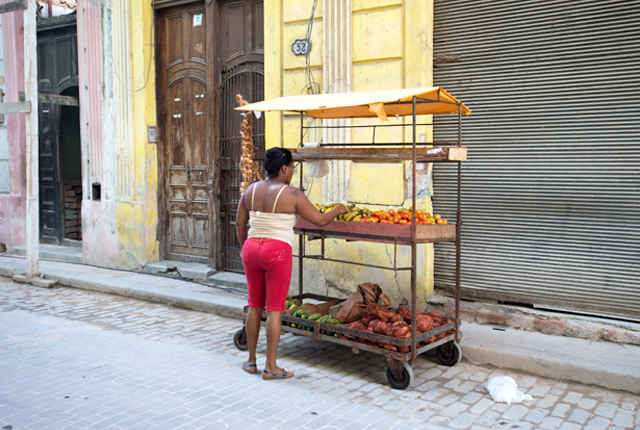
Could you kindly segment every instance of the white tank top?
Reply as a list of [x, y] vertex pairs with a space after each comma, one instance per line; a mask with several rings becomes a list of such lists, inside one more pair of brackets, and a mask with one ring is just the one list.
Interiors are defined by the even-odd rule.
[[255, 184], [252, 191], [252, 197], [249, 224], [250, 226], [248, 233], [248, 238], [262, 238], [279, 240], [287, 243], [293, 247], [294, 234], [293, 227], [297, 224], [299, 217], [297, 214], [279, 213], [275, 213], [275, 209], [280, 195], [287, 185], [283, 186], [278, 193], [271, 213], [256, 211], [253, 210], [255, 191]]

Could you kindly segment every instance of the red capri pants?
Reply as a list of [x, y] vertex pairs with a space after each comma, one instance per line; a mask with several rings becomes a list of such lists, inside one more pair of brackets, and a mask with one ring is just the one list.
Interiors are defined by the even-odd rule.
[[264, 308], [268, 311], [285, 311], [285, 302], [289, 289], [292, 272], [292, 248], [288, 243], [274, 239], [250, 238], [245, 241], [242, 251], [242, 256], [248, 287], [248, 303], [251, 308]]

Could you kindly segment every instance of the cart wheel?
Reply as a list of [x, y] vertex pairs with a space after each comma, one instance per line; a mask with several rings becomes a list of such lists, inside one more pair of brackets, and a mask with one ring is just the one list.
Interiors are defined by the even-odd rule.
[[237, 331], [234, 335], [233, 340], [234, 344], [238, 350], [243, 351], [247, 351], [248, 349], [248, 344], [246, 332], [246, 330], [243, 326], [243, 328]]
[[462, 351], [460, 345], [454, 341], [452, 341], [437, 347], [436, 354], [438, 359], [442, 365], [449, 366], [453, 366], [457, 364], [461, 361], [462, 355]]
[[408, 362], [404, 362], [403, 367], [402, 376], [398, 379], [394, 376], [391, 370], [391, 366], [387, 368], [387, 378], [390, 385], [393, 389], [403, 390], [410, 386], [413, 381], [414, 377], [414, 373], [411, 366]]

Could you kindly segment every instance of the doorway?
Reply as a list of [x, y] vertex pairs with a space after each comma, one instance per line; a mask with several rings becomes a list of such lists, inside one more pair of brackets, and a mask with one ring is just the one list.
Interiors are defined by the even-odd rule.
[[[80, 145], [80, 123], [78, 106], [63, 106], [56, 104], [40, 102], [38, 106], [39, 122], [40, 242], [59, 245], [66, 238], [81, 240], [81, 222], [80, 205], [82, 197]], [[77, 37], [76, 16], [72, 15], [42, 20], [38, 24], [38, 90], [40, 94], [62, 95], [78, 97]]]
[[[241, 138], [239, 133], [242, 119], [240, 112], [234, 110], [237, 105], [236, 94], [240, 94], [247, 102], [255, 102], [264, 100], [264, 38], [263, 1], [259, 0], [225, 1], [221, 6], [221, 35], [219, 39], [222, 62], [220, 75], [221, 87], [221, 144], [220, 200], [221, 204], [220, 219], [221, 228], [220, 255], [220, 268], [226, 271], [243, 272], [240, 246], [236, 237], [235, 222], [237, 207], [240, 197], [239, 191], [242, 180], [240, 157], [241, 153]], [[253, 139], [256, 157], [260, 171], [264, 171], [263, 160], [265, 148], [265, 129], [264, 116], [259, 117], [253, 116]]]
[[[235, 237], [235, 213], [239, 198], [241, 142], [239, 136], [241, 117], [236, 108], [235, 94], [241, 94], [249, 102], [262, 100], [264, 95], [264, 65], [263, 0], [234, 0], [230, 1], [195, 1], [185, 5], [159, 8], [156, 13], [156, 54], [158, 129], [159, 191], [161, 259], [207, 263], [219, 270], [243, 271], [239, 246]], [[261, 169], [264, 150], [264, 119], [254, 119], [254, 142]]]
[[210, 242], [212, 230], [212, 174], [214, 125], [212, 68], [213, 58], [211, 32], [213, 23], [212, 6], [200, 1], [189, 5], [161, 9], [156, 18], [156, 41], [157, 99], [159, 134], [159, 176], [162, 182], [159, 187], [159, 207], [163, 209], [160, 219], [162, 255], [167, 259], [208, 263], [211, 257]]

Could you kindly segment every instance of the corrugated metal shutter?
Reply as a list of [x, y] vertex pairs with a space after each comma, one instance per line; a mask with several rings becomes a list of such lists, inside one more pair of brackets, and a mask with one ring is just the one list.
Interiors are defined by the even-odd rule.
[[[461, 282], [464, 297], [543, 305], [640, 319], [640, 1], [525, 1], [521, 0], [473, 1], [435, 0], [434, 83], [460, 99], [474, 112], [463, 120], [463, 145], [469, 148], [468, 162], [463, 163], [462, 203], [463, 217]], [[446, 216], [455, 219], [456, 165], [434, 165], [434, 207]], [[436, 246], [435, 286], [449, 289], [454, 285], [455, 249], [450, 243]], [[455, 141], [456, 136], [436, 126], [434, 141]]]

